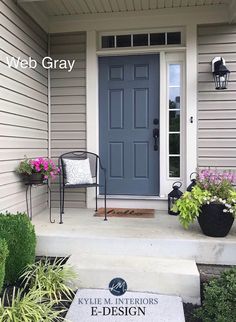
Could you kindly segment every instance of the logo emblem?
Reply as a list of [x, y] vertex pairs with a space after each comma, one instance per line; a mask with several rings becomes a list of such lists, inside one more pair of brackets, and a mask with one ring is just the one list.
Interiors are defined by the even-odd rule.
[[127, 284], [125, 280], [121, 278], [113, 278], [109, 284], [109, 289], [112, 295], [113, 294], [115, 296], [120, 296], [124, 294], [127, 290]]

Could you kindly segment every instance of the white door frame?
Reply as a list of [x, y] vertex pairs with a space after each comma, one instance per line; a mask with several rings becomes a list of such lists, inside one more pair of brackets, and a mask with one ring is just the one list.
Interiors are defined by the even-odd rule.
[[[171, 49], [174, 51], [186, 51], [185, 77], [186, 81], [185, 98], [186, 105], [185, 120], [185, 133], [186, 151], [184, 164], [185, 170], [182, 179], [185, 187], [191, 173], [196, 169], [197, 163], [197, 31], [196, 24], [191, 24], [186, 27], [186, 48]], [[153, 48], [148, 48], [140, 50], [136, 49], [135, 51], [131, 50], [107, 51], [97, 51], [97, 34], [95, 30], [87, 31], [86, 70], [86, 85], [87, 107], [86, 111], [87, 131], [87, 150], [95, 153], [99, 153], [99, 104], [98, 89], [99, 85], [98, 78], [98, 57], [102, 55], [124, 55], [137, 53], [142, 54], [154, 52]], [[166, 129], [163, 110], [162, 106], [166, 106], [166, 58], [165, 50], [156, 52], [160, 54], [160, 142], [160, 164], [167, 164], [167, 152]], [[160, 171], [160, 194], [159, 198], [166, 198], [172, 184], [175, 180], [166, 179], [165, 171]], [[94, 192], [87, 188], [87, 208], [94, 208]], [[189, 121], [193, 119], [193, 124]]]

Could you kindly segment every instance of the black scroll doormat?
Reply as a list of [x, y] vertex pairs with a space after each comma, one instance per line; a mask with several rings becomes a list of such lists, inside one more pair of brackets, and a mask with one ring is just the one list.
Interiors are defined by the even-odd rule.
[[[128, 208], [107, 208], [107, 216], [110, 217], [119, 217], [138, 218], [154, 218], [154, 209], [146, 209]], [[97, 212], [94, 216], [101, 217], [105, 216], [104, 215], [104, 208], [99, 208]]]

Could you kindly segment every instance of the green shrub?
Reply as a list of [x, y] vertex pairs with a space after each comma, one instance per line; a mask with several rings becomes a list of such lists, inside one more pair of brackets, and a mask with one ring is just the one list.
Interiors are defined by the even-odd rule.
[[9, 254], [6, 260], [5, 282], [8, 284], [12, 284], [18, 279], [22, 272], [25, 267], [29, 264], [33, 263], [35, 259], [36, 237], [34, 227], [28, 218], [26, 214], [17, 213], [16, 215], [6, 214], [0, 214], [0, 234], [1, 238], [5, 239], [7, 243]]
[[208, 285], [205, 286], [204, 291], [204, 298], [202, 307], [196, 311], [195, 316], [201, 318], [203, 322], [231, 322], [235, 321], [236, 317], [236, 268], [227, 271], [223, 272], [219, 278], [216, 278], [210, 281]]
[[44, 298], [43, 292], [34, 288], [29, 291], [28, 293], [24, 293], [23, 289], [19, 289], [13, 288], [13, 292], [8, 296], [5, 291], [2, 299], [0, 302], [0, 322], [43, 322], [64, 321], [64, 319], [59, 317], [60, 314], [65, 311], [64, 309], [58, 310], [54, 309], [55, 302], [50, 301]]
[[5, 267], [6, 259], [8, 254], [8, 250], [6, 241], [0, 239], [0, 292], [1, 292], [5, 277]]
[[35, 288], [41, 290], [45, 295], [48, 298], [52, 301], [56, 301], [57, 303], [64, 299], [68, 300], [72, 300], [74, 296], [73, 289], [68, 285], [73, 284], [74, 280], [77, 276], [76, 272], [74, 271], [72, 267], [63, 264], [65, 258], [59, 259], [55, 259], [53, 263], [50, 263], [49, 259], [46, 259], [27, 266], [25, 271], [21, 277], [25, 285], [31, 288]]

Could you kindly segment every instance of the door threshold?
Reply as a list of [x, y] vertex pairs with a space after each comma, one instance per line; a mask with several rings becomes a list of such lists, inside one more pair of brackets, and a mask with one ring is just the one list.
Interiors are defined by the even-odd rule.
[[[155, 200], [166, 201], [167, 199], [167, 197], [161, 196], [148, 196], [130, 195], [107, 195], [107, 199], [126, 200], [150, 200], [157, 201]], [[104, 195], [98, 195], [98, 199], [103, 199], [104, 197]]]

